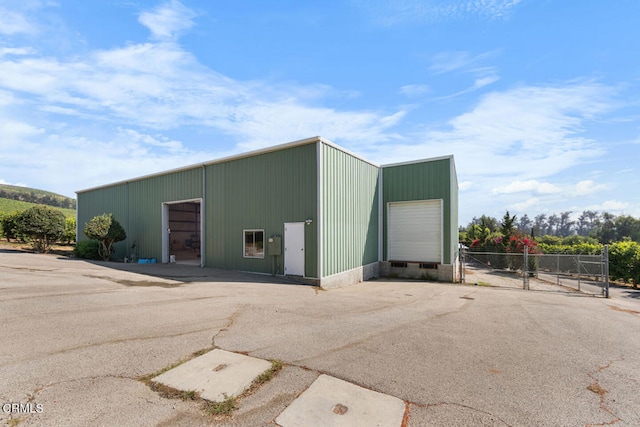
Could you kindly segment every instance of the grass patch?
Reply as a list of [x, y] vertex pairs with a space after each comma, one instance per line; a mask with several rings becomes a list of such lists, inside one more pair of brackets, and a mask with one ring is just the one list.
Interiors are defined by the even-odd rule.
[[165, 385], [157, 382], [150, 381], [148, 384], [151, 389], [156, 392], [162, 397], [172, 399], [179, 399], [185, 401], [194, 401], [200, 399], [199, 393], [193, 390], [185, 391], [179, 390]]
[[215, 346], [211, 346], [206, 348], [199, 350], [193, 353], [189, 356], [163, 368], [158, 371], [139, 377], [138, 376], [138, 380], [148, 385], [150, 385], [152, 379], [170, 370], [175, 368], [188, 361], [196, 357], [198, 357], [216, 348]]
[[163, 368], [158, 371], [139, 377], [138, 380], [148, 385], [150, 385], [152, 378], [154, 378], [186, 362], [189, 359], [184, 359]]
[[19, 425], [21, 423], [22, 419], [23, 418], [12, 418], [8, 420], [7, 421], [7, 426], [11, 427], [15, 427]]
[[193, 353], [192, 352], [191, 358], [193, 358], [201, 356], [217, 348], [215, 345], [212, 345], [212, 346], [199, 350]]
[[228, 396], [224, 393], [224, 401], [218, 402], [204, 401], [202, 407], [205, 412], [211, 415], [220, 416], [231, 416], [234, 410], [238, 409], [237, 405], [236, 400], [233, 396]]
[[272, 366], [257, 377], [253, 380], [252, 387], [261, 385], [271, 380], [275, 375], [279, 371], [284, 367], [283, 362], [279, 360], [271, 360]]

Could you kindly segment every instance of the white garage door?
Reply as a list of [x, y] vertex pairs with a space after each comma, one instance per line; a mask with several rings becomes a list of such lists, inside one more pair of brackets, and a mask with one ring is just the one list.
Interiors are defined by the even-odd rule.
[[442, 200], [423, 200], [407, 202], [393, 202], [388, 204], [388, 260], [395, 261], [434, 262], [442, 263]]

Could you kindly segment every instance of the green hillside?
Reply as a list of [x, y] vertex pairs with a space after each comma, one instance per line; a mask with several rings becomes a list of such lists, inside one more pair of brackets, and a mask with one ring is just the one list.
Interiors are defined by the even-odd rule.
[[76, 206], [76, 202], [75, 199], [51, 192], [43, 190], [25, 187], [0, 184], [0, 198], [26, 202], [37, 204], [42, 204], [62, 208], [75, 210]]
[[76, 214], [75, 209], [76, 203], [75, 199], [70, 198], [54, 193], [37, 189], [0, 184], [0, 215], [5, 213], [20, 212], [25, 210], [37, 204], [42, 204], [54, 207], [62, 211], [66, 217], [75, 217]]

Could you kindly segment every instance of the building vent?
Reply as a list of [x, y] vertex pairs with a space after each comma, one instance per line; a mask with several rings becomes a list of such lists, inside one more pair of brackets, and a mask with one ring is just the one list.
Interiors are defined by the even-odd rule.
[[437, 263], [420, 263], [419, 268], [424, 269], [437, 269]]
[[391, 262], [391, 267], [395, 267], [406, 268], [408, 265], [408, 263], [406, 262]]

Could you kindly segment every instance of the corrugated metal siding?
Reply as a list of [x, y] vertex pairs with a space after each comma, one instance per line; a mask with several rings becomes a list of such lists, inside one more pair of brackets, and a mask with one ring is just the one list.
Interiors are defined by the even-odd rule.
[[82, 193], [78, 193], [77, 214], [78, 241], [88, 240], [83, 231], [87, 222], [91, 220], [94, 216], [101, 215], [105, 213], [112, 213], [117, 221], [124, 227], [127, 234], [127, 240], [116, 244], [115, 258], [122, 258], [127, 255], [125, 249], [128, 245], [130, 228], [128, 212], [128, 198], [127, 194], [128, 188], [126, 184], [116, 186], [94, 191]]
[[162, 258], [162, 203], [202, 197], [202, 167], [154, 177], [130, 183], [130, 205], [133, 213], [131, 227], [132, 233], [131, 237], [137, 242], [139, 256], [157, 258], [159, 262]]
[[127, 234], [127, 240], [117, 245], [116, 258], [122, 258], [131, 254], [131, 246], [135, 242], [137, 246], [136, 254], [140, 257], [162, 259], [162, 202], [168, 202], [202, 197], [202, 168], [194, 168], [187, 170], [150, 178], [84, 192], [78, 193], [78, 221], [81, 231], [86, 222], [94, 216], [104, 213], [112, 213], [124, 227]]
[[458, 199], [458, 185], [457, 174], [454, 160], [451, 158], [451, 230], [451, 240], [453, 256], [452, 262], [456, 261], [459, 255], [459, 236]]
[[[207, 166], [206, 174], [207, 258], [207, 265], [221, 268], [268, 273], [272, 272], [272, 259], [267, 251], [264, 259], [243, 258], [243, 229], [265, 229], [265, 239], [273, 235], [284, 236], [284, 222], [301, 222], [311, 218], [314, 222], [305, 228], [305, 277], [317, 277], [317, 185], [316, 143], [314, 143]], [[283, 271], [284, 257], [280, 255], [277, 259], [280, 275]]]
[[[452, 217], [452, 211], [457, 209], [457, 193], [453, 195], [451, 189], [452, 166], [453, 162], [451, 157], [437, 160], [393, 166], [383, 167], [383, 202], [385, 207], [384, 211], [383, 225], [385, 240], [383, 245], [384, 259], [387, 259], [387, 216], [386, 209], [387, 203], [401, 201], [439, 199], [443, 199], [443, 264], [449, 264], [453, 262], [453, 251], [457, 245], [457, 239], [454, 247], [452, 232], [453, 223], [457, 229], [457, 220]], [[451, 197], [455, 195], [456, 201]], [[455, 225], [452, 220], [456, 221]]]
[[323, 226], [322, 230], [323, 238], [323, 273], [324, 277], [375, 262], [378, 258], [377, 248], [378, 242], [378, 168], [331, 146], [322, 143], [322, 185], [323, 199], [322, 214]]

